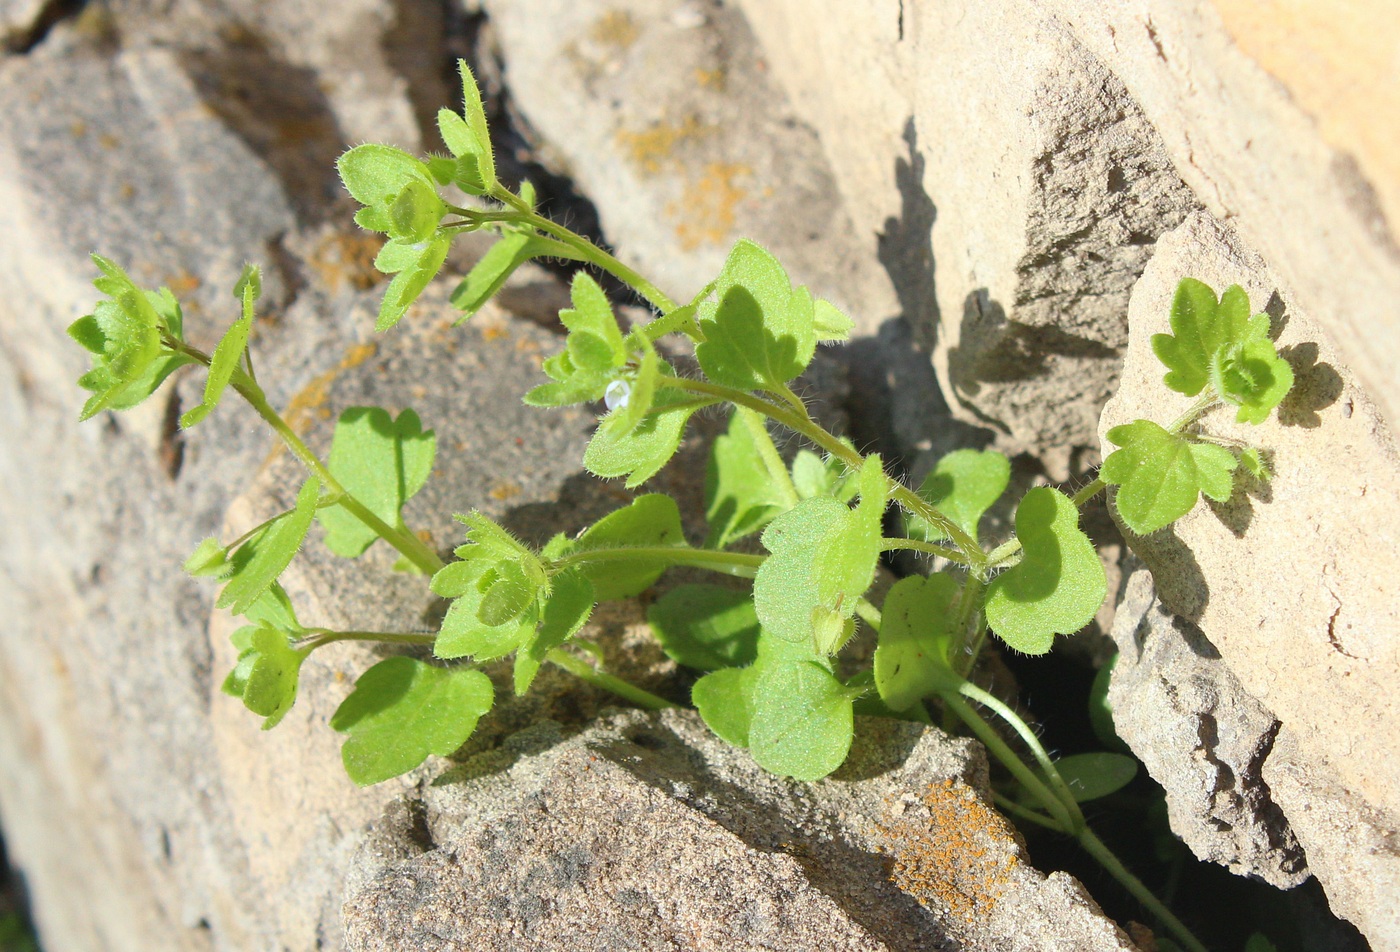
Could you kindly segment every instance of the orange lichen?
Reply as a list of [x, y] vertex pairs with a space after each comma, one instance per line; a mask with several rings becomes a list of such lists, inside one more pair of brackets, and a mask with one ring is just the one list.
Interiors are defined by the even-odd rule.
[[161, 283], [180, 299], [192, 293], [201, 287], [202, 283], [200, 278], [183, 269], [177, 273], [168, 277]]
[[500, 501], [505, 501], [520, 495], [523, 490], [520, 485], [512, 481], [502, 481], [489, 490], [488, 494], [493, 500]]
[[[283, 417], [294, 432], [303, 433], [319, 414], [329, 396], [330, 387], [336, 378], [344, 371], [361, 365], [377, 353], [378, 346], [374, 341], [350, 347], [342, 360], [333, 368], [319, 375], [293, 397], [289, 403]], [[280, 442], [272, 453], [274, 457], [282, 449]]]
[[727, 74], [724, 68], [718, 67], [712, 69], [696, 68], [694, 72], [697, 85], [703, 88], [710, 88], [722, 93], [725, 89], [727, 80]]
[[669, 205], [666, 212], [677, 221], [676, 232], [683, 250], [692, 251], [704, 245], [718, 245], [726, 243], [734, 231], [736, 221], [735, 210], [746, 194], [746, 190], [736, 184], [736, 179], [751, 174], [751, 169], [744, 164], [713, 162], [707, 165], [704, 175], [698, 180], [687, 185], [682, 199]]
[[1007, 822], [964, 784], [951, 780], [930, 786], [921, 800], [927, 811], [915, 809], [887, 823], [884, 828], [894, 862], [890, 880], [922, 904], [946, 912], [965, 922], [985, 921], [994, 909], [1017, 863], [1017, 842]]
[[367, 233], [335, 232], [328, 235], [317, 244], [309, 256], [309, 263], [327, 285], [334, 291], [346, 283], [358, 290], [368, 290], [386, 277], [373, 267], [373, 263], [383, 242], [379, 236]]
[[619, 130], [615, 137], [628, 156], [646, 175], [660, 174], [664, 166], [674, 161], [678, 146], [685, 142], [694, 140], [710, 133], [713, 127], [705, 125], [696, 116], [688, 116], [680, 122], [663, 122], [639, 132]]
[[594, 21], [589, 30], [590, 37], [596, 42], [609, 45], [625, 51], [635, 44], [640, 36], [640, 29], [628, 10], [615, 10], [605, 13]]

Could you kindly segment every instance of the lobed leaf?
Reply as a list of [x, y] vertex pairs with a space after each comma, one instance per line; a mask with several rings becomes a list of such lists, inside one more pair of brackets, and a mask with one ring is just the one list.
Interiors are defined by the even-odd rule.
[[222, 684], [222, 692], [242, 699], [248, 710], [265, 718], [262, 729], [269, 730], [276, 726], [293, 706], [297, 695], [300, 667], [310, 652], [293, 649], [287, 633], [272, 627], [254, 625], [241, 627], [230, 636], [239, 653], [238, 662]]
[[[595, 549], [630, 547], [676, 546], [685, 544], [677, 503], [667, 495], [647, 494], [637, 498], [630, 504], [607, 515], [581, 534], [573, 548], [574, 553]], [[637, 595], [651, 587], [666, 569], [665, 563], [660, 561], [629, 560], [584, 562], [581, 567], [599, 601], [619, 600]]]
[[670, 591], [647, 609], [647, 620], [666, 654], [679, 664], [706, 671], [751, 664], [756, 658], [760, 627], [751, 594], [742, 590], [712, 585], [684, 585]]
[[247, 541], [233, 556], [234, 572], [216, 601], [216, 607], [225, 608], [236, 614], [242, 614], [272, 585], [291, 561], [302, 544], [316, 510], [319, 494], [319, 481], [313, 477], [306, 481], [299, 492], [293, 509], [270, 522], [263, 531]]
[[764, 527], [787, 506], [761, 454], [753, 432], [753, 426], [764, 426], [762, 418], [753, 411], [735, 406], [727, 432], [714, 440], [708, 464], [705, 483], [705, 514], [709, 529], [706, 547], [720, 549]]
[[554, 577], [551, 591], [541, 610], [539, 627], [520, 645], [515, 658], [513, 680], [516, 696], [523, 695], [533, 681], [548, 652], [572, 638], [586, 623], [595, 605], [596, 599], [593, 587], [581, 570], [567, 570]]
[[430, 588], [437, 594], [454, 599], [443, 620], [433, 647], [434, 655], [443, 659], [471, 657], [478, 661], [486, 661], [505, 656], [516, 650], [533, 635], [537, 618], [534, 612], [526, 612], [523, 617], [511, 618], [500, 624], [487, 624], [481, 617], [482, 603], [496, 577], [495, 569], [483, 559], [451, 563], [434, 575]]
[[[425, 485], [432, 469], [436, 445], [435, 432], [423, 430], [419, 416], [408, 408], [395, 419], [385, 409], [374, 407], [353, 407], [344, 411], [337, 420], [328, 462], [330, 472], [354, 498], [391, 527], [402, 527], [402, 506]], [[379, 536], [342, 505], [319, 509], [318, 518], [326, 531], [325, 543], [334, 554], [349, 558], [360, 556]]]
[[1133, 532], [1144, 535], [1165, 527], [1191, 510], [1201, 492], [1218, 501], [1228, 499], [1233, 490], [1233, 472], [1238, 463], [1234, 455], [1221, 447], [1194, 442], [1179, 434], [1173, 434], [1152, 421], [1139, 420], [1110, 429], [1106, 437], [1121, 448], [1109, 455], [1099, 472], [1104, 482], [1119, 487], [1114, 500], [1119, 515]]
[[989, 582], [984, 610], [989, 626], [1008, 646], [1028, 654], [1042, 654], [1050, 650], [1055, 635], [1075, 632], [1092, 620], [1106, 594], [1106, 576], [1092, 543], [1078, 527], [1078, 511], [1067, 496], [1047, 486], [1029, 490], [1017, 508], [1015, 523], [1024, 554], [1021, 562]]
[[429, 755], [448, 756], [469, 739], [478, 721], [493, 705], [494, 691], [489, 678], [479, 670], [436, 667], [406, 656], [386, 658], [366, 671], [357, 681], [354, 690], [331, 716], [330, 727], [348, 736], [342, 748], [342, 760], [351, 779], [362, 787], [396, 777], [419, 766]]
[[383, 208], [386, 212], [388, 206], [410, 182], [417, 181], [431, 188], [434, 180], [428, 167], [421, 161], [403, 150], [380, 144], [365, 144], [350, 149], [337, 160], [337, 169], [343, 184], [354, 199], [364, 206]]
[[255, 317], [254, 304], [261, 292], [260, 270], [251, 266], [246, 268], [234, 291], [241, 301], [241, 315], [223, 336], [213, 352], [202, 402], [181, 416], [180, 426], [187, 429], [198, 424], [216, 407], [243, 357]]
[[[925, 478], [917, 493], [976, 540], [981, 518], [1005, 491], [1010, 479], [1010, 463], [1006, 456], [998, 452], [961, 449], [943, 456]], [[906, 520], [909, 536], [927, 541], [938, 541], [947, 537], [938, 528], [919, 517], [911, 515]]]
[[625, 477], [627, 489], [638, 486], [661, 470], [676, 452], [690, 417], [701, 405], [684, 394], [671, 389], [658, 390], [650, 413], [634, 428], [628, 428], [625, 406], [615, 409], [602, 419], [585, 452], [584, 464], [590, 472], [602, 478]]
[[901, 711], [910, 708], [923, 698], [942, 689], [955, 689], [962, 680], [950, 665], [950, 653], [957, 637], [955, 608], [959, 592], [958, 582], [948, 575], [940, 573], [928, 577], [912, 576], [900, 580], [886, 593], [878, 642], [874, 658], [874, 683], [881, 697], [892, 710]]
[[1261, 424], [1292, 388], [1294, 378], [1291, 366], [1277, 355], [1272, 341], [1264, 337], [1230, 345], [1217, 351], [1211, 363], [1211, 384], [1225, 401], [1238, 407], [1236, 419], [1239, 423]]

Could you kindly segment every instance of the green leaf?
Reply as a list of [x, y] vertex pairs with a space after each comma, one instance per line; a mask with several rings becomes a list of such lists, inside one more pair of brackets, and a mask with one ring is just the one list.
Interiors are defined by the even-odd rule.
[[751, 718], [748, 733], [749, 748], [759, 765], [771, 772], [803, 781], [817, 780], [828, 775], [844, 762], [853, 736], [853, 693], [823, 665], [815, 661], [801, 660], [760, 664], [752, 691]]
[[1217, 446], [1193, 442], [1183, 436], [1171, 433], [1154, 422], [1139, 420], [1110, 429], [1107, 435], [1108, 440], [1121, 447], [1108, 456], [1099, 473], [1104, 482], [1119, 487], [1114, 502], [1123, 521], [1133, 532], [1144, 535], [1165, 527], [1192, 510], [1201, 491], [1219, 502], [1228, 499], [1233, 489], [1233, 473], [1238, 461], [1229, 451]]
[[1068, 756], [1054, 762], [1056, 769], [1069, 788], [1076, 802], [1081, 803], [1107, 796], [1121, 789], [1133, 780], [1137, 773], [1138, 763], [1133, 757], [1111, 752], [1097, 752]]
[[443, 141], [456, 158], [450, 180], [470, 194], [480, 195], [488, 191], [489, 186], [482, 173], [483, 162], [490, 163], [490, 142], [482, 142], [463, 117], [447, 109], [440, 109], [437, 117], [438, 127]]
[[425, 242], [432, 238], [446, 210], [446, 206], [432, 185], [415, 178], [409, 180], [388, 206], [389, 233], [393, 238], [414, 243]]
[[316, 510], [320, 482], [313, 477], [304, 483], [296, 499], [295, 508], [269, 523], [264, 530], [244, 544], [234, 555], [234, 573], [216, 601], [216, 608], [226, 608], [236, 615], [245, 612], [276, 580], [291, 561], [302, 544]]
[[94, 254], [92, 259], [102, 273], [93, 283], [98, 290], [111, 299], [98, 302], [91, 315], [81, 318], [69, 327], [68, 334], [93, 355], [93, 368], [78, 379], [79, 384], [94, 393], [84, 406], [80, 419], [85, 420], [105, 409], [125, 409], [142, 401], [177, 367], [190, 360], [164, 350], [161, 337], [163, 329], [178, 339], [180, 328], [167, 326], [171, 316], [178, 322], [179, 306], [157, 309], [156, 304], [169, 296], [145, 292], [138, 288], [121, 268], [109, 260]]
[[300, 625], [289, 597], [283, 587], [275, 582], [243, 612], [243, 617], [259, 625], [296, 635], [304, 633], [305, 629]]
[[794, 456], [791, 468], [792, 480], [800, 498], [804, 499], [819, 496], [830, 496], [842, 502], [849, 502], [857, 493], [857, 481], [847, 477], [845, 464], [835, 457], [822, 458], [812, 451], [803, 449]]
[[867, 457], [858, 476], [862, 501], [854, 511], [829, 496], [806, 499], [771, 522], [761, 539], [772, 555], [764, 561], [754, 580], [754, 596], [757, 613], [765, 631], [780, 640], [811, 646], [823, 655], [835, 649], [844, 634], [844, 621], [854, 616], [856, 602], [873, 582], [882, 537], [881, 520], [885, 505], [886, 482], [878, 455]]
[[240, 653], [237, 664], [223, 684], [224, 692], [241, 698], [248, 710], [265, 718], [262, 729], [269, 730], [276, 726], [293, 706], [297, 695], [300, 667], [310, 652], [293, 649], [286, 632], [263, 626], [245, 626], [231, 636]]
[[453, 291], [450, 299], [452, 304], [466, 313], [464, 320], [473, 315], [500, 290], [518, 267], [534, 257], [547, 256], [561, 257], [562, 244], [522, 231], [513, 231], [507, 233], [488, 250]]
[[475, 141], [472, 153], [477, 158], [480, 177], [486, 192], [497, 186], [493, 152], [483, 103], [479, 88], [472, 73], [465, 60], [459, 60], [459, 68], [463, 89], [463, 114], [467, 125]]
[[[637, 498], [630, 504], [607, 515], [592, 526], [579, 537], [573, 549], [577, 553], [593, 549], [632, 547], [678, 546], [685, 544], [678, 508], [674, 500], [664, 494], [647, 494]], [[667, 567], [663, 561], [654, 559], [630, 559], [626, 560], [584, 562], [581, 567], [593, 587], [596, 600], [607, 601], [633, 597], [651, 587]]]
[[467, 545], [457, 548], [456, 553], [460, 558], [469, 559], [511, 560], [519, 563], [526, 574], [536, 585], [548, 588], [547, 574], [539, 558], [531, 548], [518, 540], [506, 530], [477, 510], [466, 514], [457, 514], [453, 517], [467, 526]]
[[[735, 406], [727, 432], [717, 438], [712, 446], [705, 482], [705, 513], [709, 528], [707, 547], [720, 549], [764, 527], [785, 508], [786, 500], [774, 483], [753, 432], [753, 425], [763, 426], [762, 418], [750, 410]], [[757, 423], [746, 421], [745, 415], [750, 415]]]
[[[1004, 492], [1010, 480], [1010, 461], [998, 451], [955, 450], [942, 457], [921, 484], [918, 494], [976, 540], [981, 517]], [[910, 536], [927, 541], [938, 541], [948, 536], [920, 517], [910, 515], [906, 520]]]
[[195, 550], [183, 565], [183, 570], [194, 577], [208, 577], [222, 579], [232, 572], [233, 566], [229, 561], [227, 549], [214, 537], [208, 537], [201, 541]]
[[331, 716], [330, 727], [348, 735], [342, 749], [342, 758], [349, 777], [362, 787], [404, 774], [420, 765], [428, 755], [448, 756], [468, 740], [480, 718], [491, 708], [495, 694], [489, 678], [478, 670], [437, 667], [400, 655], [379, 662], [359, 677], [354, 690]]
[[1093, 732], [1100, 744], [1126, 752], [1129, 748], [1116, 733], [1112, 709], [1108, 701], [1108, 694], [1112, 673], [1119, 657], [1116, 652], [1097, 671], [1090, 690], [1087, 706], [1089, 721]]
[[375, 329], [382, 332], [394, 326], [437, 274], [445, 261], [451, 242], [450, 235], [439, 234], [424, 244], [417, 259], [397, 273], [386, 290]]
[[627, 488], [635, 488], [660, 471], [677, 451], [689, 417], [701, 406], [686, 395], [672, 389], [662, 389], [657, 392], [651, 411], [636, 428], [628, 429], [625, 406], [614, 410], [604, 417], [585, 451], [584, 464], [589, 471], [602, 478], [626, 477]]
[[[571, 297], [573, 308], [561, 311], [559, 315], [561, 321], [570, 332], [570, 341], [577, 334], [598, 342], [599, 348], [596, 369], [606, 369], [620, 366], [629, 358], [621, 331], [608, 298], [596, 281], [582, 270], [576, 272], [571, 285]], [[575, 359], [577, 366], [585, 369], [588, 365]]]
[[956, 640], [956, 606], [960, 586], [951, 576], [939, 573], [928, 577], [912, 576], [900, 580], [887, 593], [882, 609], [882, 621], [874, 662], [874, 682], [880, 696], [893, 710], [900, 711], [910, 708], [923, 698], [939, 690], [956, 688], [962, 680], [950, 665], [950, 652]]
[[362, 205], [387, 207], [411, 181], [417, 181], [431, 188], [434, 181], [428, 166], [408, 153], [386, 145], [366, 144], [353, 148], [341, 155], [336, 164], [341, 180], [352, 197]]
[[1225, 401], [1238, 407], [1236, 422], [1255, 424], [1262, 423], [1287, 394], [1293, 385], [1294, 378], [1291, 366], [1277, 355], [1272, 341], [1266, 338], [1232, 344], [1217, 351], [1211, 363], [1211, 383]]
[[554, 577], [551, 592], [542, 609], [539, 626], [517, 651], [513, 675], [514, 689], [517, 696], [524, 694], [534, 679], [548, 652], [569, 640], [585, 625], [595, 605], [594, 589], [584, 573], [578, 570], [567, 570]]
[[814, 330], [819, 341], [842, 342], [848, 340], [851, 332], [854, 328], [854, 322], [831, 303], [823, 299], [818, 299], [814, 305]]
[[1022, 562], [993, 579], [987, 589], [985, 612], [990, 627], [1008, 646], [1028, 654], [1042, 654], [1050, 650], [1055, 635], [1074, 633], [1092, 620], [1106, 594], [1106, 575], [1089, 538], [1078, 528], [1078, 511], [1067, 496], [1047, 486], [1028, 490], [1017, 509], [1015, 524], [1024, 553]]
[[817, 340], [813, 300], [805, 288], [793, 289], [785, 271], [773, 256], [752, 241], [742, 240], [733, 248], [715, 285], [715, 299], [701, 306], [699, 322], [705, 340], [697, 345], [696, 356], [706, 376], [715, 383], [743, 390], [763, 389], [781, 391], [786, 383], [800, 374], [813, 357]]
[[[401, 511], [404, 503], [422, 488], [431, 472], [436, 446], [434, 430], [424, 431], [417, 413], [406, 408], [395, 420], [386, 410], [375, 407], [352, 407], [343, 412], [337, 422], [328, 461], [329, 471], [353, 497], [391, 527], [403, 527]], [[325, 543], [334, 554], [349, 558], [360, 556], [379, 536], [340, 504], [319, 510], [318, 519], [326, 530]]]
[[236, 287], [242, 304], [241, 316], [223, 336], [213, 352], [202, 403], [181, 415], [180, 424], [183, 428], [190, 428], [202, 421], [217, 405], [243, 357], [255, 317], [254, 304], [261, 291], [260, 271], [256, 268], [247, 268]]
[[1259, 449], [1251, 447], [1242, 450], [1239, 457], [1240, 464], [1252, 475], [1260, 481], [1267, 482], [1271, 475], [1267, 460]]
[[1246, 943], [1244, 952], [1277, 952], [1277, 947], [1262, 933], [1256, 932], [1251, 934]]
[[484, 560], [451, 563], [435, 575], [432, 581], [432, 590], [436, 593], [454, 599], [443, 620], [433, 648], [434, 653], [438, 658], [453, 659], [470, 656], [481, 662], [505, 656], [516, 650], [533, 635], [537, 619], [535, 611], [524, 612], [523, 617], [513, 618], [500, 625], [488, 625], [480, 618], [483, 598], [496, 578], [496, 571]]
[[708, 727], [724, 741], [738, 747], [749, 747], [752, 692], [759, 671], [753, 667], [743, 668], [724, 668], [711, 672], [698, 679], [692, 688], [692, 702]]
[[641, 335], [642, 348], [636, 371], [629, 381], [623, 379], [622, 384], [625, 388], [621, 402], [616, 405], [617, 417], [616, 426], [633, 433], [643, 422], [656, 404], [656, 396], [659, 385], [659, 380], [663, 373], [670, 374], [670, 368], [661, 361], [649, 340]]
[[752, 596], [743, 590], [710, 585], [685, 585], [672, 590], [649, 607], [647, 613], [648, 622], [666, 654], [679, 664], [706, 671], [746, 665], [755, 661], [760, 628]]

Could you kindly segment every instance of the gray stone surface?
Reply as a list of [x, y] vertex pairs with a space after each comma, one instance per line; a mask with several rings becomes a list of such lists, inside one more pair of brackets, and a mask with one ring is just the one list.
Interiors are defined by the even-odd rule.
[[764, 774], [747, 755], [716, 740], [690, 711], [649, 714], [635, 712], [606, 719], [564, 744], [540, 726], [506, 745], [514, 760], [503, 773], [499, 756], [469, 761], [422, 792], [422, 799], [392, 804], [366, 842], [346, 906], [349, 948], [357, 950], [570, 948], [574, 949], [1132, 949], [1068, 876], [1043, 877], [1028, 865], [1012, 830], [984, 803], [985, 765], [972, 745], [906, 725], [861, 721], [865, 752], [828, 780], [804, 785]]
[[1143, 761], [1152, 777], [1166, 790], [1171, 827], [1200, 859], [1223, 864], [1237, 874], [1255, 876], [1286, 890], [1308, 879], [1306, 858], [1261, 773], [1272, 756], [1279, 724], [1270, 712], [1244, 690], [1197, 627], [1170, 614], [1157, 602], [1149, 573], [1141, 567], [1129, 576], [1112, 632], [1119, 651], [1108, 694], [1117, 733]]
[[[1228, 503], [1201, 504], [1167, 530], [1132, 540], [1133, 548], [1152, 571], [1163, 607], [1197, 625], [1244, 691], [1274, 716], [1294, 741], [1295, 790], [1327, 791], [1339, 803], [1365, 805], [1381, 829], [1400, 829], [1400, 702], [1394, 689], [1400, 666], [1400, 615], [1389, 566], [1400, 531], [1400, 463], [1390, 431], [1314, 316], [1298, 304], [1287, 283], [1246, 249], [1232, 229], [1202, 212], [1160, 241], [1157, 254], [1134, 290], [1129, 316], [1132, 331], [1120, 390], [1105, 410], [1101, 430], [1138, 418], [1170, 422], [1190, 401], [1161, 385], [1162, 369], [1150, 348], [1150, 336], [1167, 329], [1170, 299], [1181, 276], [1192, 275], [1218, 288], [1241, 283], [1255, 306], [1273, 314], [1277, 345], [1294, 368], [1296, 386], [1271, 420], [1257, 427], [1235, 424], [1232, 414], [1217, 410], [1201, 420], [1204, 433], [1263, 447], [1270, 455], [1274, 476], [1267, 484], [1242, 482]], [[1391, 879], [1343, 862], [1311, 865], [1339, 913], [1349, 917], [1377, 948], [1400, 944], [1390, 913], [1400, 898], [1377, 904], [1355, 902]], [[1355, 846], [1337, 825], [1318, 824], [1312, 839], [1328, 853], [1342, 856]], [[1292, 823], [1298, 798], [1273, 797]], [[1370, 855], [1382, 866], [1396, 861], [1389, 848]], [[1327, 830], [1343, 837], [1322, 843]], [[1310, 857], [1316, 848], [1298, 836]]]

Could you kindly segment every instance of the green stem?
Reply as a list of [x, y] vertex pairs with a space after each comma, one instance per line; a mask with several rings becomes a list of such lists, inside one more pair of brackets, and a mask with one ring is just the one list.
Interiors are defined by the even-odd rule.
[[303, 650], [312, 650], [337, 642], [351, 641], [420, 646], [432, 645], [436, 639], [436, 634], [362, 631], [336, 631], [324, 629], [310, 629], [308, 638], [302, 644]]
[[568, 554], [554, 561], [553, 565], [558, 568], [585, 562], [610, 561], [642, 561], [692, 566], [742, 578], [754, 578], [767, 556], [707, 549], [699, 549], [683, 546], [622, 546], [580, 550]]
[[997, 760], [1032, 794], [1060, 825], [1062, 830], [1069, 831], [1077, 828], [1066, 806], [1022, 760], [988, 722], [977, 713], [955, 690], [940, 691], [940, 697], [973, 731]]
[[[484, 220], [512, 220], [531, 226], [556, 238], [576, 251], [580, 259], [610, 273], [630, 286], [664, 314], [677, 307], [671, 299], [637, 272], [584, 237], [540, 215], [526, 202], [504, 188], [497, 188], [492, 196], [514, 210], [516, 216], [493, 218], [489, 213], [468, 213], [468, 217]], [[461, 214], [468, 210], [453, 209]]]
[[743, 407], [736, 407], [735, 411], [748, 431], [769, 476], [770, 482], [783, 498], [784, 505], [790, 509], [798, 504], [800, 497], [789, 471], [769, 433], [761, 415], [750, 409]]
[[857, 615], [878, 634], [882, 625], [882, 611], [866, 599], [862, 597], [857, 599], [855, 609]]
[[1102, 478], [1097, 478], [1082, 488], [1071, 497], [1072, 504], [1078, 509], [1082, 509], [1086, 503], [1106, 487], [1106, 484]]
[[981, 600], [985, 583], [981, 574], [969, 574], [959, 597], [959, 612], [956, 631], [961, 632], [961, 651], [954, 663], [955, 670], [965, 677], [975, 665], [985, 640], [986, 626], [981, 607]]
[[547, 660], [590, 684], [615, 694], [645, 709], [656, 710], [679, 707], [672, 702], [598, 669], [561, 648], [554, 648], [545, 655]]
[[1029, 809], [1002, 795], [993, 791], [993, 800], [1002, 811], [1029, 821], [1056, 832], [1065, 833], [1064, 829], [1050, 817]]
[[959, 564], [967, 564], [967, 559], [961, 550], [953, 549], [918, 540], [894, 537], [881, 539], [881, 551], [906, 550], [911, 550], [940, 557]]
[[1186, 948], [1194, 952], [1208, 952], [1207, 948], [1192, 933], [1134, 874], [1129, 871], [1107, 845], [1102, 842], [1089, 828], [1085, 827], [1075, 836], [1082, 847], [1088, 852], [1126, 889]]
[[1199, 396], [1196, 401], [1167, 428], [1168, 432], [1175, 435], [1180, 433], [1207, 412], [1223, 402], [1211, 390]]
[[1076, 800], [1034, 732], [1014, 711], [993, 695], [967, 681], [959, 686], [959, 694], [976, 701], [994, 712], [1017, 733], [1030, 750], [1068, 814], [1071, 822], [1066, 825], [1066, 831], [1076, 835], [1085, 827], [1085, 820]]
[[[792, 409], [740, 390], [700, 380], [676, 377], [664, 377], [658, 380], [658, 385], [682, 390], [749, 408], [773, 419], [802, 436], [857, 471], [863, 463], [865, 457], [804, 415], [799, 415]], [[985, 566], [985, 555], [971, 536], [902, 483], [886, 474], [891, 497], [906, 509], [933, 525], [954, 541], [965, 556], [965, 563], [979, 570]]]
[[322, 484], [328, 493], [340, 497], [338, 503], [403, 555], [425, 574], [434, 574], [445, 565], [437, 554], [420, 539], [407, 530], [390, 526], [359, 501], [338, 481], [268, 402], [260, 387], [240, 371], [235, 371], [233, 386], [281, 438], [290, 450]]

